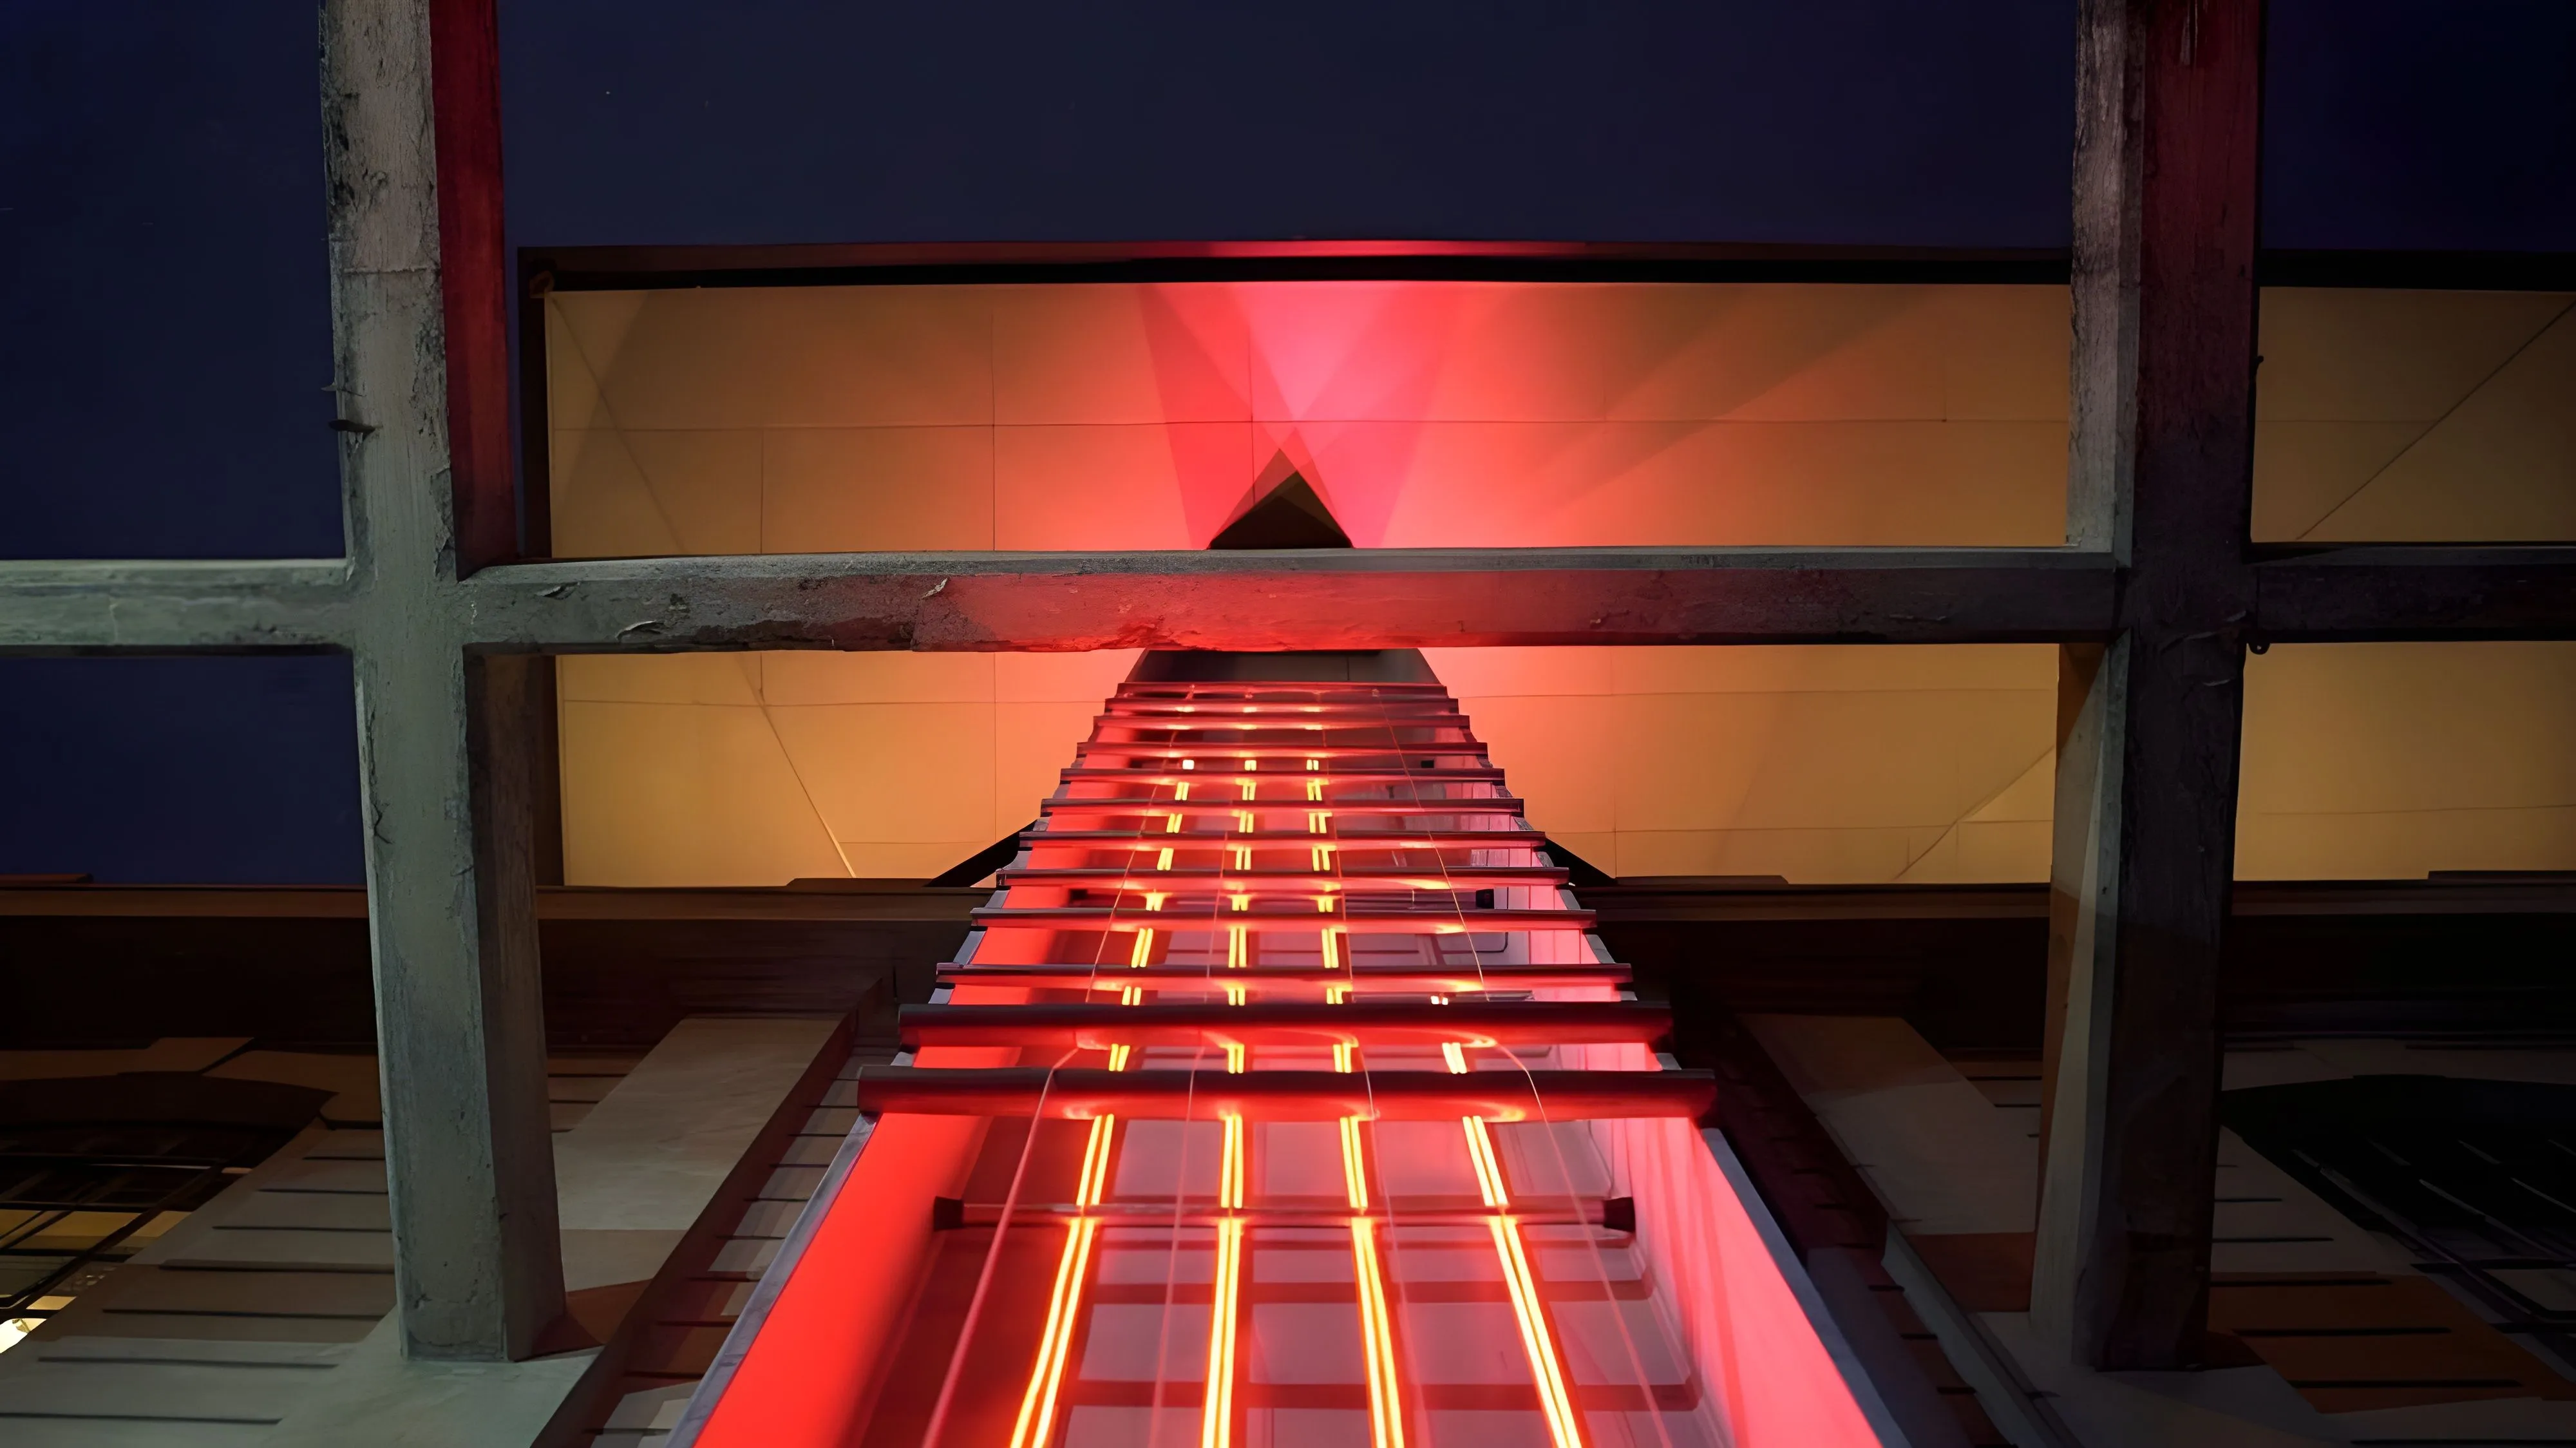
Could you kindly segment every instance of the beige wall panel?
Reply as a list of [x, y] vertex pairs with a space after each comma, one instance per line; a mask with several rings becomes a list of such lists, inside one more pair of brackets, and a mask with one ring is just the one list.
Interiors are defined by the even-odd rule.
[[2282, 646], [2249, 661], [2237, 863], [2240, 878], [2411, 878], [2436, 869], [2576, 869], [2576, 838], [2565, 825], [2576, 805], [2576, 643], [2472, 643]]
[[774, 706], [766, 712], [835, 839], [847, 841], [911, 842], [950, 841], [984, 835], [983, 825], [993, 817], [994, 711], [988, 703]]
[[1938, 323], [1936, 345], [1943, 369], [1944, 419], [1954, 421], [2065, 421], [2069, 414], [2069, 365], [2071, 354], [2071, 303], [2068, 289], [2050, 286], [1988, 287], [1930, 288], [1924, 305]]
[[1624, 831], [1619, 838], [1619, 872], [1624, 876], [1714, 875], [1780, 875], [1795, 883], [1880, 883], [1898, 878], [1917, 852], [1937, 840], [1937, 831], [1883, 829]]
[[2052, 824], [2046, 819], [2035, 821], [1962, 822], [1949, 836], [1951, 857], [1945, 864], [1947, 875], [1910, 872], [1901, 878], [1929, 883], [1944, 881], [1962, 883], [2045, 880], [2049, 874], [2052, 846]]
[[755, 655], [762, 700], [773, 706], [988, 703], [994, 698], [997, 655], [970, 653], [775, 651]]
[[2432, 421], [2442, 416], [2568, 307], [2570, 297], [2555, 293], [2273, 288], [2262, 291], [2257, 408], [2259, 420]]
[[1053, 794], [1061, 783], [1060, 772], [1073, 764], [1074, 746], [1088, 736], [1101, 707], [1098, 701], [1033, 701], [998, 704], [993, 713], [994, 752], [990, 767], [994, 781], [992, 809], [983, 835], [985, 844], [1026, 826], [1037, 814], [1040, 802]]
[[1476, 702], [1493, 695], [1604, 695], [1614, 692], [1620, 656], [1631, 651], [1613, 648], [1543, 648], [1506, 647], [1502, 648], [1429, 648], [1422, 650], [1426, 660], [1484, 736]]
[[2322, 815], [2240, 814], [2237, 875], [2241, 879], [2410, 879], [2438, 870], [2564, 870], [2576, 867], [2576, 807], [2558, 806], [2521, 809], [2419, 811]]
[[2052, 645], [1894, 646], [1827, 646], [1626, 648], [1604, 650], [1613, 668], [1612, 688], [1619, 693], [1886, 691], [1943, 690], [2054, 690], [2057, 649]]
[[2428, 541], [2554, 540], [2576, 537], [2576, 325], [2566, 293], [2270, 289], [2264, 292], [2256, 454], [2254, 536], [2261, 539]]
[[745, 707], [758, 705], [763, 655], [744, 653], [684, 653], [648, 655], [564, 655], [557, 658], [557, 684], [560, 698], [567, 702], [695, 704]]
[[1234, 288], [1222, 285], [1000, 287], [994, 292], [995, 422], [1004, 425], [1244, 421], [1249, 418], [1250, 341]]
[[2323, 813], [2576, 805], [2576, 643], [2482, 643], [2283, 646], [2249, 660], [2243, 798], [2248, 807], [2270, 813]]
[[2424, 433], [2426, 424], [2417, 421], [2379, 422], [2280, 420], [2260, 423], [2256, 434], [2251, 536], [2262, 540], [2303, 538], [2364, 488]]
[[1558, 696], [1486, 696], [1460, 698], [1493, 762], [1507, 771], [1507, 788], [1526, 801], [1532, 825], [1549, 833], [1604, 833], [1620, 827], [1615, 805], [1620, 766], [1613, 750], [1603, 747], [1616, 728], [1623, 701], [1602, 697]]
[[2305, 536], [2336, 540], [2549, 541], [2576, 540], [2576, 313], [2569, 313], [2536, 338]]
[[562, 712], [566, 880], [578, 886], [774, 885], [796, 877], [842, 874], [840, 858], [760, 709], [570, 701]]
[[[1612, 546], [1644, 543], [2053, 546], [2063, 540], [2064, 424], [1902, 421], [1834, 424], [1660, 423], [1304, 424], [1291, 440], [1291, 458], [1313, 458], [1315, 478], [1356, 541], [1366, 546]], [[1332, 485], [1335, 478], [1402, 478], [1402, 487], [1373, 491]]]
[[596, 380], [616, 425], [636, 429], [990, 424], [992, 417], [990, 298], [983, 288], [857, 287], [830, 288], [729, 288], [653, 291], [617, 339], [592, 331], [586, 309], [565, 309], [576, 348]]
[[1256, 356], [1253, 399], [1256, 415], [1268, 419], [1481, 421], [1504, 417], [1536, 421], [1878, 418], [1936, 418], [1944, 415], [1937, 318], [1919, 287], [1844, 287], [1460, 284], [1440, 286], [1357, 282], [1242, 289]]
[[[1131, 671], [1142, 650], [1124, 649], [1074, 653], [1021, 653], [989, 655], [994, 662], [996, 697], [1002, 701], [1075, 702], [1091, 705], [1094, 715]], [[1086, 716], [1076, 733], [1065, 739], [1069, 763], [1071, 744], [1090, 735], [1090, 716]]]
[[993, 843], [990, 838], [929, 842], [843, 841], [840, 846], [851, 876], [866, 879], [924, 879], [939, 875]]
[[764, 435], [763, 488], [760, 501], [760, 550], [771, 552], [982, 550], [994, 547], [993, 430], [981, 427], [887, 427], [859, 429], [772, 429]]
[[556, 430], [573, 431], [617, 426], [606, 411], [589, 358], [594, 349], [613, 353], [650, 295], [641, 291], [569, 294], [550, 297], [545, 308], [548, 392], [548, 425]]
[[1547, 831], [1551, 841], [1565, 847], [1599, 870], [1614, 876], [1623, 873], [1618, 858], [1618, 837], [1615, 832], [1551, 831]]
[[2018, 778], [2051, 743], [2053, 695], [1983, 692], [1925, 693], [1638, 696], [1624, 701], [1612, 748], [1621, 762], [1617, 819], [1622, 830], [1914, 826], [1944, 828]]
[[671, 432], [593, 431], [554, 434], [556, 557], [601, 557], [675, 553], [736, 554], [760, 551], [761, 435], [749, 430]]
[[1002, 429], [995, 435], [995, 547], [1007, 549], [1192, 549], [1204, 547], [1241, 502], [1254, 472], [1250, 426], [1241, 422], [1212, 424], [1031, 426]]

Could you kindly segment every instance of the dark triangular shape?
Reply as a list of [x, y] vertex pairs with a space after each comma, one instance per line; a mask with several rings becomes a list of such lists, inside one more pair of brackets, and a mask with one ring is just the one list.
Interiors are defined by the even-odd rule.
[[1348, 548], [1354, 546], [1319, 496], [1299, 473], [1292, 471], [1232, 519], [1207, 546], [1213, 550], [1316, 548]]

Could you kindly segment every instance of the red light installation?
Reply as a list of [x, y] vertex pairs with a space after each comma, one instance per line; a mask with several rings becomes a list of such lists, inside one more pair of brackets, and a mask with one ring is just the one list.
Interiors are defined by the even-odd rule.
[[1651, 1053], [1668, 1016], [1635, 1000], [1453, 700], [1412, 654], [1299, 663], [1288, 656], [1149, 656], [1098, 721], [929, 1005], [902, 1013], [908, 1060], [859, 1075], [860, 1126], [686, 1415], [677, 1440], [701, 1448], [1457, 1448], [1875, 1444], [1874, 1399], [1820, 1333], [1797, 1269], [1697, 1127], [1715, 1083]]

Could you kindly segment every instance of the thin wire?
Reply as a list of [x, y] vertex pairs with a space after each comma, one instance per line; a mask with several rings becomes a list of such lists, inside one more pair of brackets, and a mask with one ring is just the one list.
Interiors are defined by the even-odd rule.
[[[978, 1281], [956, 1341], [923, 1441], [925, 1448], [936, 1448], [944, 1429], [967, 1355], [971, 1350], [1006, 1236], [1022, 1195], [1036, 1140], [1045, 1119], [1045, 1105], [1057, 1073], [1079, 1048], [1070, 1048], [1048, 1066], [992, 1240], [979, 1270]], [[1096, 938], [1090, 979], [1096, 983], [1110, 933], [1105, 927]], [[1074, 1312], [1080, 1299], [1081, 1283], [1070, 1283], [1066, 1312]], [[1123, 893], [1112, 900], [1110, 920], [1116, 919]], [[1130, 870], [1135, 846], [1130, 846]]]
[[[1659, 1407], [1640, 1354], [1624, 1312], [1618, 1309], [1597, 1232], [1586, 1231], [1581, 1238], [1603, 1289], [1605, 1300], [1612, 1304], [1611, 1315], [1635, 1375], [1634, 1380], [1646, 1398], [1663, 1448], [1673, 1448], [1670, 1430]], [[1531, 1069], [1517, 1051], [1506, 1050], [1505, 1054], [1523, 1074], [1534, 1110], [1558, 1167], [1559, 1179], [1570, 1197], [1573, 1193], [1574, 1177], [1555, 1124], [1549, 1116]], [[1482, 958], [1444, 852], [1435, 847], [1431, 854], [1441, 873], [1452, 911], [1458, 920], [1479, 985], [1479, 993], [1490, 999]], [[1423, 802], [1421, 786], [1390, 715], [1385, 716], [1388, 739], [1396, 751], [1397, 767], [1405, 773], [1407, 787], [1417, 805]], [[1532, 1311], [1547, 1316], [1545, 1297], [1539, 1295], [1532, 1279]], [[1472, 735], [1462, 727], [1463, 742], [1475, 742]], [[1521, 833], [1529, 833], [1525, 814]], [[1498, 812], [1461, 810], [1460, 814]], [[1503, 797], [1497, 784], [1493, 798]], [[1495, 1162], [1496, 1175], [1500, 1177], [1500, 1161]], [[1556, 1349], [1559, 1358], [1564, 1354], [1561, 1344]], [[1435, 958], [1441, 954], [1435, 943], [1433, 950]], [[1518, 847], [1536, 849], [1525, 842]], [[1534, 1372], [1540, 1372], [1540, 1365], [1533, 1364]], [[1535, 931], [1523, 931], [1525, 935], [1534, 936]], [[1444, 794], [1441, 798], [1444, 803], [1451, 797]]]

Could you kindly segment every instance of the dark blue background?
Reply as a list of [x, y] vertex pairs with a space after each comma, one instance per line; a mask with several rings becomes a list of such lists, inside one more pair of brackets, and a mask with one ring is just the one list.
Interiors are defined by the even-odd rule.
[[[1630, 6], [1316, 1], [1292, 7], [1111, 3], [863, 4], [817, 0], [502, 0], [511, 222], [516, 243], [1365, 237], [1767, 241], [2016, 246], [2063, 244], [2072, 77], [2072, 0], [1668, 0]], [[330, 369], [312, 5], [11, 0], [0, 35], [0, 556], [322, 556], [339, 550], [338, 503], [323, 391]], [[77, 869], [120, 880], [350, 880], [359, 873], [348, 667], [336, 658], [0, 662], [0, 872]], [[2273, 0], [2265, 238], [2277, 247], [2576, 249], [2576, 7], [2563, 0]]]

